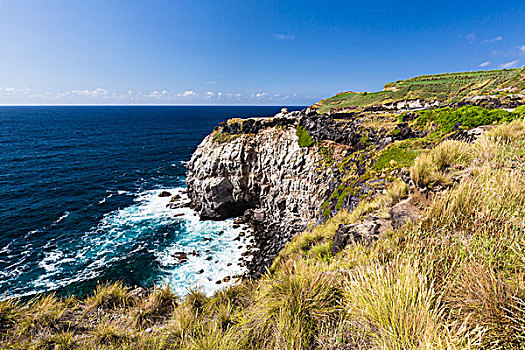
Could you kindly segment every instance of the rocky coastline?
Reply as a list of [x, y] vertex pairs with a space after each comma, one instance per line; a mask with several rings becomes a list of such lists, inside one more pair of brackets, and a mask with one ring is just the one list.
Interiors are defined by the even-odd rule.
[[[297, 141], [296, 128], [301, 118], [301, 113], [282, 113], [272, 118], [252, 118], [247, 120], [226, 123], [220, 126], [200, 144], [189, 162], [187, 182], [188, 194], [194, 208], [203, 219], [220, 220], [236, 216], [236, 224], [245, 224], [253, 230], [252, 256], [244, 261], [250, 277], [255, 277], [262, 273], [293, 235], [303, 231], [309, 222], [315, 221], [317, 211], [327, 194], [328, 185], [332, 177], [330, 170], [319, 167], [320, 157], [314, 148], [300, 146]], [[219, 134], [227, 134], [231, 139], [226, 142], [217, 140]]]
[[[288, 112], [284, 109], [272, 118], [231, 119], [215, 128], [196, 149], [188, 165], [187, 189], [192, 208], [204, 219], [221, 220], [234, 217], [236, 224], [244, 224], [250, 227], [253, 234], [253, 243], [246, 259], [241, 263], [246, 264], [248, 277], [258, 277], [269, 267], [274, 259], [294, 235], [304, 231], [308, 226], [323, 222], [326, 218], [326, 202], [333, 201], [330, 197], [342, 182], [345, 172], [356, 170], [358, 175], [365, 172], [366, 161], [353, 161], [344, 168], [332, 166], [338, 161], [373, 145], [376, 149], [380, 149], [397, 140], [420, 136], [418, 132], [393, 117], [380, 116], [378, 120], [371, 119], [369, 115], [344, 119], [337, 119], [329, 115], [320, 115], [313, 111]], [[347, 196], [339, 206], [336, 202], [331, 207], [334, 212], [342, 208], [351, 210], [358, 205], [361, 197], [374, 194], [386, 187], [387, 181], [380, 180], [372, 187], [366, 181], [355, 183], [355, 192]], [[314, 143], [308, 146], [300, 145], [298, 130], [304, 130]]]
[[[252, 233], [252, 242], [241, 264], [247, 267], [246, 277], [256, 278], [264, 273], [278, 254], [293, 236], [304, 231], [307, 227], [321, 223], [342, 209], [352, 211], [363, 198], [370, 198], [383, 191], [391, 184], [393, 178], [401, 176], [402, 169], [379, 175], [372, 179], [369, 176], [374, 154], [396, 141], [422, 137], [427, 132], [411, 128], [408, 123], [417, 117], [417, 110], [448, 107], [479, 106], [490, 108], [511, 108], [524, 101], [522, 95], [512, 95], [502, 99], [491, 96], [477, 96], [445, 106], [433, 100], [402, 101], [398, 103], [372, 106], [360, 111], [333, 111], [327, 114], [319, 114], [311, 107], [301, 111], [289, 112], [285, 109], [271, 118], [231, 119], [220, 124], [199, 145], [188, 163], [187, 192], [190, 206], [205, 220], [222, 220], [235, 217], [235, 225], [246, 225]], [[472, 141], [472, 130], [466, 136], [464, 131], [458, 129], [454, 137]], [[301, 131], [311, 140], [311, 144], [301, 145]]]

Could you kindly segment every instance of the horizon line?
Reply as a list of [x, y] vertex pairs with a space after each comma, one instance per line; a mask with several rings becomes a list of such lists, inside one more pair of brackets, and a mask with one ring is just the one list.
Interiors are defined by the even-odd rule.
[[277, 107], [281, 106], [284, 107], [288, 106], [297, 107], [306, 107], [310, 105], [296, 105], [292, 104], [284, 105], [270, 105], [264, 104], [260, 105], [248, 104], [235, 104], [231, 105], [223, 104], [225, 105], [219, 104], [0, 104], [0, 107], [36, 107], [59, 106], [91, 106], [95, 107], [100, 106], [126, 106], [130, 107], [135, 106], [163, 106], [170, 107], [181, 106], [194, 107], [204, 106], [215, 107], [219, 106], [230, 107], [244, 107], [242, 106], [251, 107]]

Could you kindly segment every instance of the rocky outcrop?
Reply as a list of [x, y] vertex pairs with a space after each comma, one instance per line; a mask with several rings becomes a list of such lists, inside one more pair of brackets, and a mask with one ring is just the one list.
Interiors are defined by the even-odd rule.
[[335, 233], [331, 250], [331, 254], [334, 255], [348, 245], [351, 244], [361, 243], [366, 245], [378, 239], [380, 234], [388, 229], [393, 228], [387, 219], [377, 216], [371, 215], [361, 222], [354, 224], [343, 224], [339, 225]]
[[[235, 224], [247, 223], [254, 229], [255, 249], [258, 253], [246, 262], [249, 270], [255, 276], [267, 267], [292, 236], [303, 231], [308, 224], [321, 222], [341, 209], [353, 210], [363, 196], [372, 196], [386, 187], [389, 182], [383, 179], [358, 179], [369, 169], [371, 153], [395, 141], [420, 136], [421, 132], [416, 131], [392, 115], [357, 115], [352, 118], [342, 118], [305, 111], [288, 113], [284, 110], [273, 118], [231, 119], [219, 125], [198, 147], [188, 165], [187, 189], [192, 205], [203, 219], [220, 220], [237, 216]], [[316, 142], [310, 147], [300, 147], [298, 134], [306, 134]], [[366, 227], [362, 225], [357, 228], [359, 232], [364, 232]], [[344, 164], [337, 166], [344, 159]], [[343, 193], [344, 188], [350, 189]]]
[[[244, 133], [246, 120], [239, 129], [244, 131], [227, 142], [218, 142], [216, 137], [219, 132], [225, 132], [222, 128], [215, 131], [200, 144], [188, 164], [189, 173], [187, 179], [188, 195], [195, 209], [202, 218], [217, 220], [240, 216], [255, 229], [255, 243], [260, 252], [251, 260], [249, 268], [254, 274], [262, 272], [295, 233], [303, 231], [308, 223], [315, 219], [326, 193], [331, 176], [331, 172], [319, 166], [320, 159], [316, 147], [300, 147], [294, 124], [299, 121], [294, 116], [287, 118], [253, 119], [248, 125], [249, 130], [255, 133]], [[228, 132], [236, 131], [230, 125]]]
[[470, 105], [479, 106], [484, 108], [505, 109], [513, 109], [525, 104], [525, 94], [511, 94], [502, 96], [496, 95], [477, 95], [452, 103], [446, 106], [456, 108]]

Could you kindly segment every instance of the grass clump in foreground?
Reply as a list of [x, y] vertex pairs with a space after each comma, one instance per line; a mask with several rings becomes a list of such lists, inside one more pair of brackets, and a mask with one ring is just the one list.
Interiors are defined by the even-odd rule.
[[134, 304], [135, 300], [129, 293], [130, 287], [125, 286], [120, 282], [112, 284], [97, 285], [93, 295], [87, 298], [86, 302], [89, 308], [93, 309], [100, 308], [105, 308], [112, 309], [120, 307], [125, 308]]
[[131, 297], [132, 292], [119, 284], [101, 286], [96, 295], [84, 300], [66, 300], [46, 295], [26, 304], [9, 301], [0, 303], [1, 341], [4, 348], [13, 349], [331, 349], [523, 349], [525, 345], [525, 184], [525, 121], [519, 120], [496, 127], [472, 144], [449, 140], [416, 158], [410, 174], [419, 187], [426, 184], [420, 170], [427, 167], [433, 170], [429, 179], [445, 179], [448, 185], [437, 194], [419, 222], [384, 232], [375, 243], [350, 245], [334, 256], [327, 255], [338, 224], [355, 223], [371, 214], [387, 217], [390, 207], [408, 195], [407, 185], [399, 179], [386, 193], [359, 204], [353, 212], [340, 211], [336, 216], [294, 238], [281, 253], [271, 269], [259, 280], [227, 287], [208, 297], [198, 290], [192, 290], [183, 298], [176, 298], [168, 289], [156, 288], [141, 296]]

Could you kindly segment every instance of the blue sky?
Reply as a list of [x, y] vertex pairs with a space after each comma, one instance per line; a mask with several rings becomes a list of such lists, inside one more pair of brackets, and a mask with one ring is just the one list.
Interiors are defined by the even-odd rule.
[[0, 0], [0, 104], [193, 104], [306, 105], [341, 91], [374, 91], [382, 89], [384, 83], [423, 74], [457, 71], [518, 67], [525, 65], [525, 1], [355, 1], [200, 1], [92, 0], [88, 1], [50, 0]]

